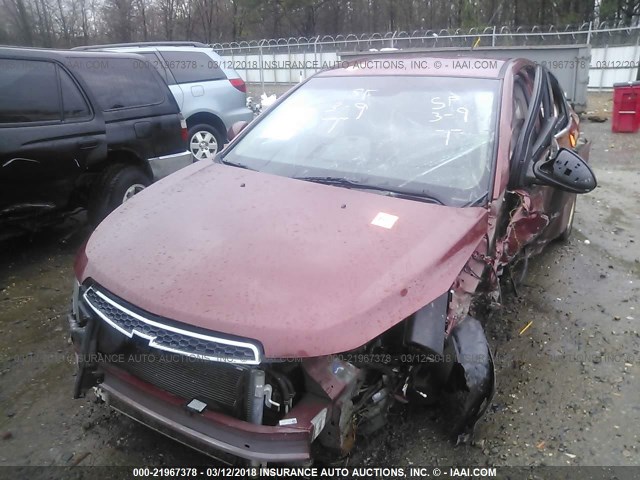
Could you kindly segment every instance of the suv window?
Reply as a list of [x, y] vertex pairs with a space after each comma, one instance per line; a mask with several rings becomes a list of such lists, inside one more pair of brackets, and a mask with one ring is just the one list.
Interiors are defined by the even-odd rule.
[[88, 61], [85, 57], [81, 59], [72, 59], [71, 67], [84, 78], [95, 96], [98, 103], [103, 110], [111, 110], [159, 104], [165, 99], [165, 94], [153, 69], [138, 60], [129, 58], [102, 58]]
[[190, 83], [226, 79], [226, 75], [222, 71], [218, 62], [204, 53], [195, 51], [191, 52], [177, 51], [162, 51], [161, 54], [165, 61], [164, 64], [172, 73], [177, 83]]
[[164, 80], [169, 84], [174, 84], [174, 80], [167, 77], [169, 77], [163, 65], [163, 63], [155, 53], [151, 52], [140, 52], [136, 53], [146, 58], [148, 61], [159, 73]]
[[91, 113], [84, 97], [72, 78], [68, 73], [61, 69], [59, 69], [63, 108], [63, 115], [65, 120], [80, 119], [91, 117]]
[[0, 59], [0, 123], [26, 123], [61, 120], [60, 98], [57, 89], [56, 67], [52, 62], [12, 59]]

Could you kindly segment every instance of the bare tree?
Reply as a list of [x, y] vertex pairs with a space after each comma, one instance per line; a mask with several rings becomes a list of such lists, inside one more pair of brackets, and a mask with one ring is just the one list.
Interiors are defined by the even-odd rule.
[[180, 37], [188, 39], [192, 38], [194, 33], [194, 13], [193, 15], [194, 8], [192, 0], [178, 0], [179, 2], [177, 6], [177, 18], [180, 29]]
[[104, 19], [109, 31], [106, 33], [113, 39], [122, 42], [129, 42], [133, 40], [133, 4], [133, 0], [106, 0], [103, 9]]
[[202, 31], [202, 39], [207, 43], [211, 43], [213, 40], [215, 25], [216, 21], [219, 16], [220, 11], [218, 2], [216, 2], [209, 0], [195, 0], [194, 10], [196, 15], [199, 20]]
[[31, 46], [34, 45], [34, 33], [32, 29], [32, 15], [24, 0], [3, 0], [6, 8], [13, 20], [15, 26], [16, 34], [20, 43]]
[[56, 6], [57, 8], [54, 12], [54, 18], [59, 25], [59, 30], [61, 30], [61, 35], [64, 40], [64, 46], [68, 48], [71, 43], [71, 37], [68, 26], [67, 21], [65, 9], [63, 8], [63, 4], [62, 0], [56, 0]]
[[515, 26], [581, 24], [597, 17], [601, 20], [635, 26], [640, 22], [640, 0], [590, 0], [408, 0], [100, 0], [0, 0], [0, 36], [6, 42], [28, 45], [69, 47], [78, 44], [133, 41], [199, 39], [209, 42], [248, 39], [299, 36], [310, 37], [328, 34], [395, 31], [411, 31], [421, 29], [464, 28], [500, 25]]
[[149, 31], [147, 21], [147, 11], [148, 9], [147, 4], [147, 0], [136, 0], [136, 6], [137, 12], [140, 18], [142, 30], [142, 35], [143, 41], [149, 41]]
[[164, 32], [164, 38], [167, 40], [173, 40], [173, 36], [176, 20], [176, 14], [177, 0], [159, 0], [158, 5], [161, 16]]

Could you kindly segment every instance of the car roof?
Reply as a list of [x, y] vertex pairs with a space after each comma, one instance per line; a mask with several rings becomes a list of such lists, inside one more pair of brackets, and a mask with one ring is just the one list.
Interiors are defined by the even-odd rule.
[[220, 57], [218, 53], [214, 51], [212, 47], [208, 45], [195, 42], [142, 42], [138, 43], [106, 44], [89, 46], [75, 47], [71, 50], [78, 51], [102, 51], [125, 52], [133, 53], [140, 52], [168, 51], [183, 52], [191, 52], [196, 51], [210, 54], [219, 59]]
[[124, 48], [137, 47], [142, 48], [166, 46], [190, 47], [207, 48], [211, 48], [211, 45], [199, 42], [185, 41], [148, 41], [146, 42], [135, 42], [117, 43], [103, 44], [79, 46], [71, 48], [74, 50], [91, 50], [109, 48]]
[[0, 46], [0, 55], [19, 58], [48, 59], [52, 59], [57, 60], [63, 63], [73, 58], [134, 58], [139, 59], [139, 56], [129, 52], [125, 53], [115, 52], [93, 51], [57, 50], [53, 49], [39, 48], [6, 46]]
[[[110, 46], [98, 47], [85, 50], [83, 51], [106, 51], [129, 52], [133, 53], [137, 52], [160, 51], [193, 52], [194, 51], [209, 53], [213, 54], [215, 57], [219, 55], [210, 47], [185, 46], [163, 45], [140, 45], [138, 46]], [[81, 49], [76, 51], [82, 51]]]
[[123, 44], [99, 45], [88, 47], [75, 47], [72, 51], [92, 51], [131, 53], [136, 54], [154, 52], [199, 52], [204, 53], [212, 58], [217, 62], [219, 67], [225, 74], [229, 78], [238, 78], [239, 76], [235, 70], [226, 66], [226, 62], [223, 61], [222, 57], [209, 46], [203, 44], [202, 46], [185, 44], [183, 45], [175, 45], [159, 43], [141, 43], [139, 44]]
[[414, 54], [365, 54], [360, 57], [352, 57], [342, 62], [337, 62], [336, 67], [318, 73], [316, 77], [379, 76], [429, 76], [452, 77], [492, 78], [496, 79], [503, 78], [508, 64], [512, 64], [517, 59], [501, 59], [473, 56]]

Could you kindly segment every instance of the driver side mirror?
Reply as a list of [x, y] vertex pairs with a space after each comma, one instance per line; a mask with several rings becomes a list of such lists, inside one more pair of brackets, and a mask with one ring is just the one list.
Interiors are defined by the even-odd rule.
[[244, 121], [237, 121], [239, 122], [235, 122], [228, 130], [227, 133], [227, 137], [228, 141], [230, 141], [238, 135], [248, 124], [248, 122]]
[[594, 173], [586, 162], [576, 153], [571, 150], [562, 147], [558, 152], [554, 159], [547, 161], [542, 161], [536, 162], [533, 166], [533, 172], [536, 178], [542, 183], [572, 193], [587, 193], [593, 190], [597, 186], [597, 182]]

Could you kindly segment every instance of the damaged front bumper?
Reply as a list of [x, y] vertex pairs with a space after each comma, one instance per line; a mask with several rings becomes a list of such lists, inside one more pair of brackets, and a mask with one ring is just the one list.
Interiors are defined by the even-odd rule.
[[[283, 396], [272, 398], [277, 378], [268, 373], [274, 386], [264, 381], [266, 372], [272, 372], [275, 364], [267, 362], [257, 365], [238, 365], [217, 361], [207, 361], [175, 355], [171, 357], [156, 356], [159, 350], [139, 345], [146, 343], [142, 337], [128, 338], [95, 313], [83, 298], [80, 286], [76, 286], [69, 322], [72, 342], [77, 352], [78, 371], [74, 393], [76, 399], [95, 386], [96, 394], [114, 409], [167, 436], [222, 461], [234, 461], [231, 457], [242, 458], [255, 463], [303, 463], [311, 460], [311, 444], [324, 432], [330, 447], [341, 448], [343, 439], [330, 424], [342, 424], [341, 418], [349, 419], [350, 411], [343, 414], [341, 407], [347, 405], [359, 380], [359, 371], [347, 363], [332, 357], [299, 360], [293, 363], [304, 376], [304, 389], [297, 389], [296, 402], [283, 404]], [[129, 353], [141, 347], [147, 356]], [[145, 363], [140, 358], [152, 358], [151, 364]], [[169, 360], [163, 364], [157, 360]]]
[[[401, 355], [389, 364], [378, 364], [375, 355], [332, 355], [302, 359], [264, 360], [260, 354], [256, 363], [244, 364], [192, 357], [161, 349], [168, 348], [167, 335], [178, 335], [182, 342], [192, 333], [173, 324], [164, 326], [160, 320], [115, 297], [101, 296], [106, 303], [97, 305], [98, 297], [88, 297], [88, 290], [77, 285], [69, 321], [72, 340], [78, 355], [78, 369], [74, 397], [78, 397], [91, 388], [114, 409], [167, 436], [222, 461], [234, 461], [231, 457], [242, 458], [254, 463], [304, 463], [312, 459], [312, 443], [317, 440], [328, 450], [345, 454], [351, 450], [357, 431], [362, 434], [382, 428], [386, 423], [385, 416], [394, 398], [406, 396], [407, 388], [422, 384], [419, 362], [415, 364], [414, 355]], [[434, 351], [437, 357], [446, 358], [434, 371], [442, 375], [436, 383], [466, 392], [461, 418], [455, 434], [463, 434], [462, 440], [471, 436], [476, 422], [486, 410], [495, 389], [493, 363], [482, 327], [477, 320], [468, 317], [456, 325], [446, 340], [439, 334], [437, 344], [443, 343], [443, 350]], [[412, 322], [403, 341], [414, 346], [423, 344], [423, 353], [429, 346], [417, 332], [421, 322]], [[214, 340], [218, 338], [197, 333], [201, 337]], [[433, 378], [426, 371], [423, 380]], [[146, 325], [153, 325], [154, 330], [145, 330]]]
[[184, 399], [174, 396], [125, 373], [113, 369], [105, 372], [104, 380], [97, 388], [97, 394], [111, 407], [137, 421], [171, 438], [218, 459], [227, 460], [224, 454], [259, 462], [279, 462], [295, 463], [308, 461], [311, 457], [310, 449], [312, 440], [316, 434], [313, 419], [330, 407], [329, 403], [308, 395], [284, 418], [295, 424], [287, 426], [269, 426], [252, 424], [217, 412], [205, 410], [201, 413], [194, 413], [186, 409]]

